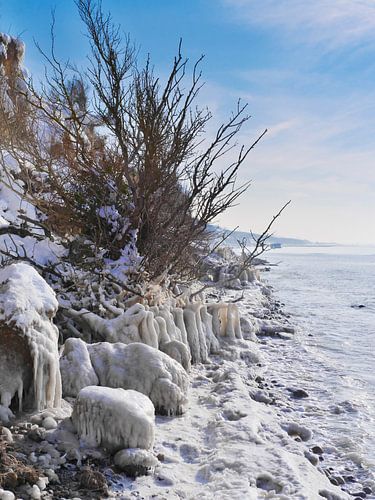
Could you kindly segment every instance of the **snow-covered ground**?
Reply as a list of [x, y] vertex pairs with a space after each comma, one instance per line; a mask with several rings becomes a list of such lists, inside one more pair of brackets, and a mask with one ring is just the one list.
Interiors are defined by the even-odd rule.
[[[191, 387], [189, 395], [189, 407], [186, 413], [178, 418], [156, 417], [155, 449], [160, 461], [153, 474], [133, 480], [111, 474], [113, 493], [122, 498], [162, 498], [243, 499], [273, 498], [282, 499], [344, 499], [350, 497], [337, 487], [332, 485], [320, 468], [318, 455], [311, 452], [314, 442], [311, 430], [302, 426], [282, 409], [273, 393], [271, 380], [265, 381], [262, 375], [265, 371], [264, 360], [257, 343], [250, 340], [238, 340], [223, 344], [220, 354], [211, 357], [209, 363], [196, 365], [191, 369]], [[254, 284], [245, 291], [243, 300], [239, 304], [243, 314], [271, 318], [271, 302], [264, 294], [265, 288]], [[226, 298], [231, 301], [239, 292], [229, 292]], [[268, 372], [272, 372], [272, 367], [268, 367]]]

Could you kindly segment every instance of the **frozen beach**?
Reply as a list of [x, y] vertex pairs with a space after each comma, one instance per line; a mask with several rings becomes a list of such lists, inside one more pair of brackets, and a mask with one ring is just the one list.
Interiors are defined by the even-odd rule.
[[[338, 400], [322, 383], [330, 368], [323, 368], [323, 361], [308, 350], [301, 340], [301, 332], [290, 333], [295, 318], [287, 318], [279, 301], [271, 294], [268, 287], [257, 283], [245, 289], [243, 300], [238, 302], [242, 315], [249, 320], [254, 329], [247, 339], [224, 344], [219, 355], [211, 357], [209, 364], [193, 366], [191, 374], [190, 404], [186, 414], [173, 420], [157, 417], [155, 450], [161, 461], [154, 475], [124, 482], [120, 480], [114, 489], [121, 498], [249, 498], [308, 499], [331, 498], [375, 498], [371, 492], [375, 486], [369, 470], [364, 471], [353, 454], [344, 460], [340, 449], [333, 445], [328, 431], [332, 432], [336, 421], [338, 435], [342, 432], [344, 423], [350, 416], [354, 403]], [[283, 286], [282, 265], [264, 276], [280, 290]], [[238, 291], [226, 291], [226, 300], [236, 300], [242, 293]], [[333, 372], [332, 384], [339, 383]], [[254, 332], [258, 332], [258, 339], [254, 339]]]

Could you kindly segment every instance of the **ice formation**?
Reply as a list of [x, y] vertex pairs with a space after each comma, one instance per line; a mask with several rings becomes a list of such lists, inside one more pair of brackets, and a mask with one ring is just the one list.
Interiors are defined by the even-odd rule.
[[88, 386], [80, 391], [75, 403], [72, 415], [72, 422], [78, 434], [84, 443], [90, 446], [103, 447], [113, 452], [126, 448], [140, 448], [148, 450], [154, 445], [154, 406], [148, 397], [134, 390], [126, 390], [119, 388]]
[[[101, 386], [136, 390], [148, 396], [154, 404], [157, 413], [172, 415], [184, 413], [187, 403], [187, 394], [189, 383], [189, 377], [181, 365], [166, 354], [142, 343], [133, 343], [128, 345], [120, 343], [112, 343], [105, 342], [93, 344], [86, 344], [82, 341], [70, 341], [66, 353], [65, 348], [61, 359], [61, 369], [64, 391], [67, 390], [69, 395], [76, 396], [79, 390], [84, 386], [88, 379], [87, 374], [91, 377], [95, 374]], [[83, 374], [81, 370], [81, 359], [85, 359]]]
[[85, 309], [78, 311], [70, 311], [70, 315], [83, 327], [85, 334], [113, 343], [120, 342], [126, 344], [138, 342], [157, 348], [177, 361], [189, 372], [190, 366], [190, 358], [193, 363], [207, 362], [209, 354], [217, 353], [220, 347], [219, 340], [222, 336], [228, 339], [242, 339], [239, 311], [236, 304], [228, 304], [223, 302], [206, 304], [201, 300], [192, 301], [184, 300], [180, 307], [176, 307], [174, 303], [149, 307], [139, 303], [135, 303], [124, 312], [120, 309], [112, 308], [112, 312], [117, 316], [107, 320]]
[[99, 385], [99, 380], [92, 366], [89, 354], [85, 343], [81, 339], [73, 338], [68, 338], [64, 345], [63, 355], [60, 360], [60, 369], [62, 376], [62, 387], [64, 396], [76, 397], [80, 390], [86, 386]]
[[[61, 400], [61, 381], [59, 367], [58, 338], [58, 329], [52, 322], [58, 306], [54, 293], [47, 283], [43, 280], [34, 268], [24, 263], [17, 263], [6, 267], [0, 270], [0, 387], [1, 403], [3, 407], [9, 408], [13, 398], [17, 393], [20, 410], [25, 395], [29, 404], [38, 409], [60, 406]], [[30, 374], [32, 381], [30, 384]]]

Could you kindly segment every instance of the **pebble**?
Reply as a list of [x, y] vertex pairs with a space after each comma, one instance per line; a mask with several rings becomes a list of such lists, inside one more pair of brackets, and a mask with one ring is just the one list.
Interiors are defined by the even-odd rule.
[[60, 483], [60, 480], [58, 476], [54, 470], [52, 469], [45, 469], [44, 472], [48, 478], [50, 483]]
[[298, 399], [302, 399], [303, 398], [309, 397], [309, 394], [303, 389], [290, 389], [294, 398]]
[[41, 492], [39, 488], [35, 483], [29, 491], [29, 493], [31, 498], [35, 500], [39, 500], [41, 497]]
[[319, 446], [316, 445], [311, 448], [311, 450], [314, 454], [321, 455], [323, 454], [323, 449]]
[[38, 414], [36, 415], [31, 416], [30, 421], [33, 424], [41, 425], [42, 422], [44, 418], [43, 415]]
[[43, 419], [42, 426], [43, 427], [47, 430], [55, 429], [57, 427], [57, 423], [55, 419], [53, 417], [49, 416]]
[[34, 425], [28, 432], [27, 434], [28, 438], [35, 442], [41, 442], [45, 440], [46, 431], [44, 428], [40, 428], [36, 425]]
[[4, 490], [0, 488], [0, 500], [13, 500], [15, 499], [15, 495], [10, 491], [8, 490]]
[[2, 427], [1, 430], [1, 435], [5, 442], [9, 444], [13, 443], [13, 439], [11, 431], [7, 428], [6, 427]]
[[314, 454], [306, 450], [304, 453], [305, 457], [310, 461], [311, 464], [315, 466], [318, 465], [319, 461], [319, 458]]
[[334, 477], [338, 483], [340, 485], [344, 485], [345, 483], [345, 482], [342, 476], [338, 475], [336, 476], [334, 476]]
[[49, 482], [48, 478], [46, 477], [39, 477], [39, 479], [37, 483], [38, 488], [42, 491], [46, 489], [47, 485]]

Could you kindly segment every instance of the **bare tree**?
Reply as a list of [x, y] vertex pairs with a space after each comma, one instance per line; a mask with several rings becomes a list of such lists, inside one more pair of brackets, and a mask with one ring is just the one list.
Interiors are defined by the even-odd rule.
[[[97, 259], [118, 259], [134, 238], [142, 258], [142, 265], [152, 279], [165, 272], [186, 278], [194, 277], [201, 250], [208, 245], [207, 225], [236, 202], [241, 194], [247, 190], [249, 183], [237, 185], [237, 175], [240, 167], [266, 131], [249, 146], [239, 146], [234, 160], [229, 160], [224, 170], [216, 172], [217, 162], [233, 156], [237, 135], [250, 117], [246, 114], [247, 106], [239, 101], [228, 121], [220, 126], [211, 141], [205, 140], [205, 130], [212, 117], [210, 112], [195, 106], [197, 96], [202, 86], [200, 66], [202, 57], [193, 66], [190, 82], [188, 75], [188, 60], [182, 57], [180, 44], [167, 80], [163, 81], [156, 76], [149, 60], [140, 68], [137, 52], [130, 40], [101, 8], [101, 4], [90, 0], [77, 0], [78, 11], [86, 27], [90, 45], [89, 66], [85, 74], [68, 64], [60, 63], [55, 52], [53, 28], [51, 54], [42, 51], [47, 64], [46, 77], [40, 90], [27, 80], [27, 89], [19, 92], [27, 106], [28, 117], [23, 122], [23, 130], [11, 130], [3, 149], [8, 150], [18, 163], [26, 194], [45, 216], [44, 224], [51, 233], [58, 234], [70, 246], [71, 258], [80, 259], [82, 265], [97, 267]], [[77, 249], [77, 241], [85, 244]], [[19, 127], [18, 120], [14, 120], [14, 127]], [[33, 170], [27, 167], [31, 162]]]
[[245, 237], [241, 240], [237, 240], [241, 250], [241, 267], [240, 274], [244, 268], [251, 266], [255, 259], [259, 258], [263, 254], [268, 251], [271, 247], [269, 241], [273, 234], [271, 231], [271, 229], [275, 222], [281, 215], [291, 202], [290, 199], [272, 218], [265, 229], [261, 234], [257, 236], [250, 230], [251, 240], [249, 243]]

